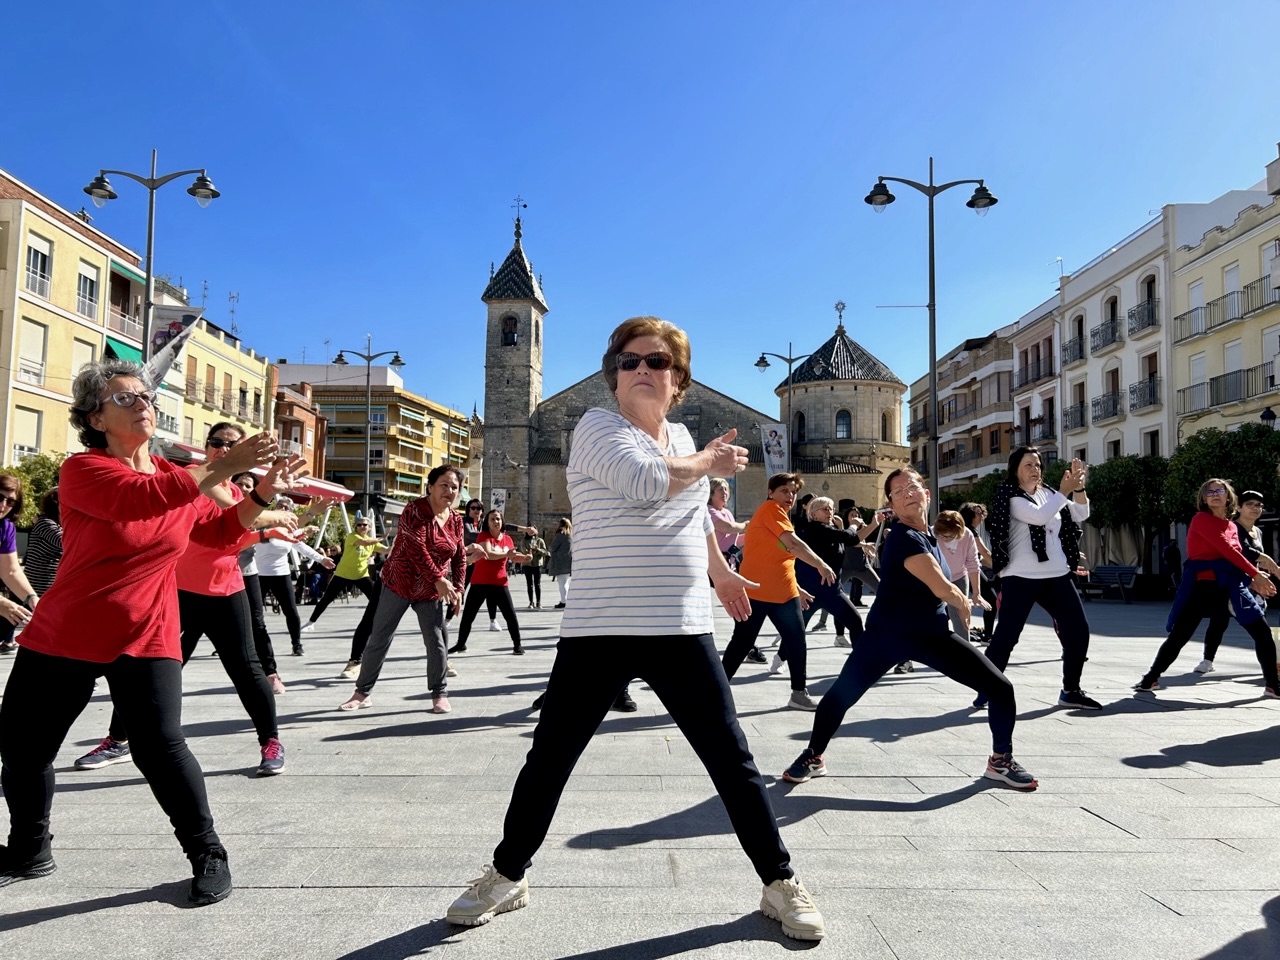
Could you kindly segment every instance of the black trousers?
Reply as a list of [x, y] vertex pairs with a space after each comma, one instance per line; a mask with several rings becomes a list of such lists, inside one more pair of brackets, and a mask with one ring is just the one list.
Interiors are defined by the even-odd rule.
[[1013, 647], [1019, 642], [1021, 632], [1034, 605], [1038, 604], [1055, 620], [1063, 654], [1063, 689], [1069, 691], [1080, 690], [1081, 675], [1090, 644], [1090, 628], [1071, 574], [1040, 579], [1004, 575], [1001, 580], [999, 620], [990, 638], [986, 655], [999, 671], [1003, 672], [1007, 667]]
[[281, 575], [260, 575], [258, 578], [263, 597], [272, 596], [277, 600], [293, 645], [300, 643], [300, 617], [295, 603], [292, 579], [289, 575]]
[[727, 677], [732, 678], [754, 644], [766, 617], [774, 626], [782, 637], [778, 655], [788, 664], [792, 690], [805, 690], [807, 681], [807, 652], [800, 598], [796, 597], [784, 603], [775, 603], [751, 600], [751, 614], [746, 621], [736, 621], [731, 639], [725, 650], [722, 661]]
[[864, 633], [863, 622], [850, 598], [842, 589], [839, 581], [829, 585], [823, 584], [816, 570], [806, 565], [796, 567], [798, 585], [815, 598], [802, 616], [802, 623], [806, 631], [813, 614], [819, 609], [830, 614], [835, 619], [837, 636], [842, 636], [847, 629], [851, 642], [856, 642]]
[[992, 578], [986, 568], [981, 568], [980, 577], [980, 596], [989, 604], [990, 609], [983, 609], [983, 631], [989, 643], [993, 633], [998, 611], [999, 600]]
[[526, 566], [523, 570], [526, 583], [528, 598], [529, 603], [541, 606], [541, 568], [533, 568]]
[[503, 838], [492, 856], [495, 868], [510, 880], [522, 879], [548, 831], [561, 795], [575, 765], [618, 694], [632, 678], [639, 677], [650, 685], [705, 767], [727, 811], [741, 845], [764, 884], [794, 876], [765, 787], [738, 721], [727, 679], [719, 664], [711, 634], [696, 636], [608, 636], [561, 638], [532, 744], [513, 791], [504, 822]]
[[375, 594], [375, 586], [371, 578], [367, 576], [353, 581], [335, 574], [331, 578], [320, 601], [310, 615], [309, 622], [315, 623], [344, 587], [355, 586], [370, 601]]
[[1215, 659], [1222, 640], [1232, 619], [1229, 605], [1220, 605], [1208, 611], [1209, 624], [1206, 630], [1204, 644], [1204, 659], [1211, 661]]
[[173, 826], [174, 832], [188, 858], [197, 856], [220, 843], [210, 811], [201, 769], [184, 740], [181, 717], [181, 663], [171, 659], [121, 657], [107, 665], [46, 655], [21, 647], [16, 655], [0, 707], [0, 779], [10, 816], [8, 847], [20, 857], [35, 853], [50, 836], [50, 823], [55, 784], [53, 762], [69, 730], [91, 698], [96, 678], [105, 676], [113, 700], [131, 731], [131, 756]]
[[[1159, 649], [1148, 676], [1160, 676], [1173, 664], [1183, 647], [1193, 635], [1204, 618], [1218, 615], [1229, 604], [1227, 590], [1214, 580], [1196, 580], [1189, 598], [1180, 611], [1168, 636]], [[1255, 652], [1267, 686], [1280, 692], [1280, 682], [1277, 677], [1276, 649], [1269, 626], [1264, 618], [1242, 626], [1254, 641]]]
[[929, 636], [892, 634], [886, 630], [868, 630], [854, 645], [837, 679], [819, 703], [809, 746], [818, 756], [825, 752], [851, 706], [896, 663], [910, 660], [922, 663], [985, 696], [989, 702], [988, 720], [992, 735], [993, 753], [1010, 753], [1016, 716], [1016, 704], [1013, 686], [994, 664], [967, 641], [950, 632]]
[[255, 649], [264, 674], [268, 676], [278, 673], [271, 637], [265, 621], [265, 613], [259, 575], [244, 575], [246, 599], [249, 605], [252, 635]]
[[473, 622], [481, 604], [487, 602], [496, 607], [503, 617], [515, 649], [521, 649], [521, 639], [520, 628], [509, 589], [504, 585], [472, 584], [466, 594], [458, 635], [457, 647], [461, 648], [465, 646]]

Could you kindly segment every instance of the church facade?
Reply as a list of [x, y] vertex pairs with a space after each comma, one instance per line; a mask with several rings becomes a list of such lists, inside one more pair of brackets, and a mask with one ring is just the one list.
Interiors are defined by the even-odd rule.
[[[487, 309], [484, 425], [473, 426], [473, 454], [481, 450], [483, 473], [469, 477], [473, 493], [487, 504], [504, 503], [507, 522], [535, 525], [547, 536], [562, 517], [571, 516], [565, 474], [574, 427], [589, 407], [617, 408], [599, 369], [551, 397], [542, 397], [543, 322], [549, 307], [522, 247], [522, 224], [516, 218], [514, 247], [491, 277], [482, 297]], [[902, 441], [902, 408], [906, 385], [848, 335], [841, 321], [833, 335], [793, 372], [791, 407], [794, 443], [793, 469], [805, 475], [805, 492], [831, 497], [839, 505], [879, 506], [883, 478], [890, 470], [908, 463], [909, 449]], [[751, 451], [747, 471], [729, 479], [733, 492], [732, 507], [739, 518], [747, 518], [766, 497], [767, 485], [759, 428], [779, 421], [695, 380], [669, 418], [686, 425], [698, 448], [732, 428], [738, 428], [739, 441]], [[777, 390], [783, 410], [789, 385], [784, 381]]]

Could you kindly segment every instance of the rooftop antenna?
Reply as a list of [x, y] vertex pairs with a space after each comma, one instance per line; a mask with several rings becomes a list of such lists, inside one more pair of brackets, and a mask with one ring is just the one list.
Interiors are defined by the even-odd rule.
[[201, 280], [202, 287], [201, 300], [201, 305], [202, 309], [207, 305], [207, 301], [209, 289], [209, 280]]
[[1059, 256], [1047, 264], [1051, 266], [1055, 264], [1058, 266], [1060, 274], [1060, 279], [1064, 274], [1064, 261], [1063, 257]]
[[235, 319], [236, 308], [239, 298], [238, 292], [233, 291], [228, 294], [230, 326], [230, 331], [238, 337], [240, 332]]

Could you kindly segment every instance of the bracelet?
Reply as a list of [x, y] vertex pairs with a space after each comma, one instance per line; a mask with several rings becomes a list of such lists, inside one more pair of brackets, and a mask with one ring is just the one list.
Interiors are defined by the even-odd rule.
[[32, 600], [38, 600], [38, 594], [33, 592], [26, 597], [23, 602], [24, 604], [29, 606]]
[[255, 489], [249, 491], [249, 497], [252, 502], [264, 509], [269, 509], [271, 504], [260, 496], [255, 487]]

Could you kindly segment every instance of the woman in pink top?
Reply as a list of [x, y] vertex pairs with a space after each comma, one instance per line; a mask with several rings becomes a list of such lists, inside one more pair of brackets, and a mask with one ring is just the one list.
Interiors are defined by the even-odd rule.
[[717, 545], [732, 570], [737, 570], [741, 556], [740, 544], [747, 528], [746, 522], [737, 522], [732, 511], [728, 507], [730, 496], [729, 484], [724, 478], [711, 478], [708, 510], [717, 539]]
[[[959, 512], [947, 510], [940, 513], [934, 525], [934, 534], [950, 574], [950, 582], [958, 588], [961, 593], [970, 597], [972, 605], [989, 611], [989, 604], [981, 597], [981, 571], [976, 539]], [[953, 628], [957, 634], [968, 639], [959, 611], [949, 607]]]

